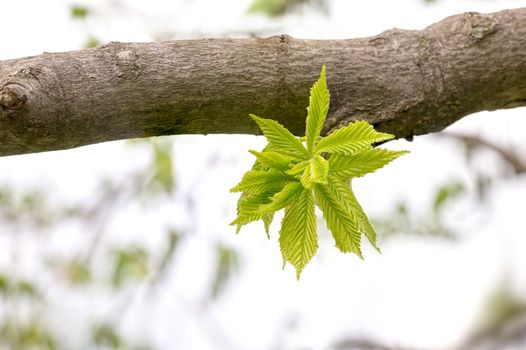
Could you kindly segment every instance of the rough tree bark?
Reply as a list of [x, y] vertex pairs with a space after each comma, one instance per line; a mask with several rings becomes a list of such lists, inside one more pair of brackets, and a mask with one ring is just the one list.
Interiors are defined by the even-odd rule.
[[247, 117], [248, 113], [277, 119], [299, 136], [303, 133], [309, 87], [317, 78], [322, 64], [326, 64], [331, 100], [331, 110], [324, 130], [328, 132], [355, 119], [365, 119], [380, 129], [404, 138], [439, 131], [464, 116], [479, 111], [526, 106], [526, 8], [489, 14], [467, 13], [447, 18], [420, 31], [392, 29], [374, 37], [348, 40], [297, 40], [285, 35], [261, 39], [213, 39], [148, 43], [111, 43], [98, 48], [62, 53], [51, 53], [0, 62], [0, 156], [61, 149], [112, 140], [173, 134], [258, 133], [256, 125]]

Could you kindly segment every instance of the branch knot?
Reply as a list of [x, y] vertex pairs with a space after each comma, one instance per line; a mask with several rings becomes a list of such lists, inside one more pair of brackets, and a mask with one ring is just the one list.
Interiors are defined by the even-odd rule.
[[18, 110], [23, 108], [27, 100], [26, 96], [22, 94], [18, 93], [9, 87], [5, 87], [0, 90], [0, 107], [4, 110]]

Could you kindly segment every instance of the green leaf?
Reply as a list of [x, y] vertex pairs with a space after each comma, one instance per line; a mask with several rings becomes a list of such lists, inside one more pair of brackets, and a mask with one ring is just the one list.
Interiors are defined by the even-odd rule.
[[[269, 168], [263, 165], [256, 157], [256, 159], [251, 168], [251, 170], [269, 170]], [[270, 151], [270, 147], [271, 148], [269, 144], [267, 144], [263, 149], [261, 152], [261, 153], [263, 152]], [[249, 151], [250, 153], [250, 150]]]
[[267, 214], [262, 214], [262, 216], [261, 220], [262, 220], [264, 224], [264, 228], [267, 235], [267, 238], [270, 239], [270, 234], [269, 232], [271, 223], [272, 223], [274, 216], [274, 214], [272, 213], [265, 213]]
[[306, 131], [305, 133], [307, 145], [307, 149], [310, 155], [313, 155], [315, 142], [319, 136], [324, 124], [329, 107], [330, 101], [330, 96], [326, 82], [326, 68], [323, 64], [319, 79], [310, 90], [310, 96], [307, 119], [306, 122]]
[[261, 219], [264, 223], [266, 234], [269, 235], [269, 227], [273, 219], [273, 213], [259, 213], [259, 208], [263, 205], [270, 203], [270, 198], [274, 195], [274, 191], [269, 193], [265, 193], [251, 194], [243, 193], [238, 200], [237, 209], [237, 218], [229, 225], [237, 225], [236, 232], [238, 234], [242, 226]]
[[324, 184], [327, 183], [327, 177], [329, 170], [329, 165], [328, 161], [319, 155], [317, 155], [310, 160], [305, 168], [303, 173], [300, 178], [301, 184], [306, 188], [311, 189], [314, 183], [320, 183]]
[[396, 151], [380, 148], [374, 148], [351, 155], [332, 155], [329, 161], [332, 174], [348, 179], [349, 178], [359, 177], [372, 172], [376, 171], [395, 159], [404, 154], [409, 153], [408, 151]]
[[311, 174], [310, 161], [308, 165], [306, 168], [305, 168], [303, 173], [300, 178], [300, 181], [304, 188], [311, 189], [313, 184], [311, 180]]
[[[292, 159], [296, 159], [296, 158], [289, 155], [284, 155], [276, 151], [275, 148], [277, 148], [269, 144], [267, 144], [259, 153], [273, 152], [278, 154], [283, 157], [287, 157]], [[266, 166], [259, 161], [256, 155], [256, 159], [251, 169], [252, 170], [269, 170], [271, 169], [267, 166]], [[253, 152], [249, 150], [249, 152], [251, 152], [252, 153]]]
[[316, 152], [322, 152], [343, 154], [350, 155], [371, 147], [371, 144], [378, 142], [393, 139], [393, 135], [377, 132], [370, 124], [365, 121], [357, 121], [337, 130], [326, 137], [321, 139], [316, 146]]
[[337, 190], [330, 181], [327, 185], [320, 184], [314, 185], [314, 191], [318, 205], [322, 211], [328, 227], [334, 237], [337, 247], [343, 252], [354, 252], [361, 258], [363, 258], [360, 247], [361, 235], [357, 224], [345, 205], [341, 203], [338, 197]]
[[285, 170], [289, 169], [291, 164], [296, 160], [296, 158], [278, 153], [279, 152], [269, 151], [258, 152], [251, 150], [249, 152], [253, 154], [262, 165], [270, 169], [281, 170]]
[[282, 189], [288, 182], [295, 181], [293, 177], [282, 172], [273, 170], [265, 171], [253, 170], [245, 173], [240, 183], [231, 189], [230, 192], [242, 192], [254, 194], [274, 191], [276, 192]]
[[312, 183], [318, 183], [327, 184], [327, 178], [329, 171], [329, 162], [320, 155], [316, 155], [309, 163], [310, 171], [310, 179]]
[[243, 225], [261, 219], [261, 216], [258, 212], [260, 206], [270, 203], [270, 196], [266, 193], [251, 194], [243, 193], [240, 197], [237, 204], [237, 209], [238, 217], [229, 225]]
[[298, 182], [291, 182], [284, 187], [281, 191], [275, 194], [272, 198], [270, 203], [260, 206], [258, 213], [264, 213], [275, 212], [284, 208], [289, 205], [296, 200], [298, 195], [302, 192], [303, 188], [302, 184]]
[[274, 120], [261, 118], [251, 114], [250, 117], [257, 123], [270, 144], [274, 149], [274, 151], [301, 159], [306, 159], [308, 155], [306, 150], [301, 141], [280, 124]]
[[237, 232], [244, 224], [261, 219], [264, 223], [267, 234], [275, 212], [285, 208], [285, 213], [282, 221], [279, 240], [284, 262], [289, 262], [295, 267], [298, 279], [305, 265], [313, 258], [318, 247], [314, 209], [316, 204], [320, 207], [328, 227], [334, 237], [336, 245], [342, 252], [354, 252], [362, 259], [361, 244], [362, 234], [366, 236], [374, 248], [378, 250], [375, 231], [353, 193], [348, 180], [375, 171], [407, 151], [392, 151], [373, 147], [375, 143], [391, 139], [393, 135], [378, 132], [365, 121], [356, 121], [324, 138], [320, 136], [330, 104], [330, 98], [326, 83], [325, 66], [323, 66], [320, 77], [310, 90], [310, 97], [304, 137], [297, 138], [276, 121], [250, 116], [259, 125], [269, 143], [261, 152], [250, 151], [257, 158], [252, 168], [231, 191], [242, 193], [238, 202], [238, 215], [232, 224], [237, 226]]
[[295, 201], [285, 209], [285, 214], [281, 223], [281, 227], [279, 241], [282, 254], [284, 261], [288, 261], [295, 267], [298, 280], [303, 269], [316, 253], [318, 246], [316, 228], [316, 219], [314, 211], [314, 199], [312, 194], [312, 190], [303, 189]]
[[309, 165], [310, 161], [304, 161], [295, 165], [290, 169], [285, 172], [286, 173], [293, 176], [301, 175]]
[[333, 187], [336, 198], [340, 203], [344, 205], [347, 212], [351, 213], [354, 220], [357, 224], [360, 231], [362, 233], [366, 236], [373, 247], [379, 252], [381, 252], [377, 245], [377, 236], [375, 231], [371, 225], [368, 218], [356, 198], [351, 187], [339, 178], [333, 175], [329, 175], [329, 181], [331, 186]]

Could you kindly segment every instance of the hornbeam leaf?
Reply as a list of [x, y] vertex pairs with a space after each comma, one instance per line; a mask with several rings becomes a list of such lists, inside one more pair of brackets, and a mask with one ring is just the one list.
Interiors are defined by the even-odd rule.
[[246, 173], [239, 184], [234, 187], [229, 191], [234, 192], [242, 192], [254, 194], [268, 192], [276, 192], [280, 190], [288, 183], [295, 180], [293, 177], [282, 172], [273, 170], [265, 171], [252, 170]]
[[331, 185], [317, 184], [313, 187], [317, 203], [322, 211], [328, 227], [334, 237], [337, 247], [343, 252], [353, 252], [363, 259], [362, 253], [360, 247], [361, 235], [357, 224], [345, 206], [339, 201], [334, 189]]
[[329, 107], [330, 101], [330, 96], [326, 82], [326, 68], [323, 64], [319, 79], [310, 89], [310, 94], [309, 105], [307, 109], [308, 113], [306, 121], [306, 129], [305, 133], [308, 153], [312, 156], [313, 154], [315, 142], [319, 136], [324, 124]]
[[378, 142], [392, 139], [394, 136], [389, 134], [377, 132], [371, 125], [364, 121], [357, 121], [337, 130], [326, 137], [322, 138], [316, 145], [316, 152], [322, 152], [344, 154], [353, 154], [365, 149], [371, 148], [371, 144]]
[[366, 236], [373, 247], [379, 252], [381, 252], [377, 245], [377, 236], [366, 215], [357, 200], [353, 192], [351, 187], [338, 177], [330, 174], [328, 178], [330, 188], [332, 187], [333, 192], [336, 196], [337, 200], [345, 206], [347, 212], [351, 213], [361, 232]]
[[271, 198], [270, 203], [266, 204], [260, 206], [257, 212], [260, 213], [265, 213], [274, 212], [282, 209], [289, 205], [297, 199], [298, 195], [302, 192], [303, 188], [302, 184], [298, 182], [291, 182], [284, 187], [281, 191], [277, 193]]
[[284, 261], [288, 261], [295, 267], [297, 280], [301, 273], [306, 264], [310, 261], [317, 251], [318, 245], [316, 229], [316, 219], [314, 211], [314, 200], [312, 190], [302, 189], [296, 200], [286, 207], [284, 216], [281, 225], [279, 241], [282, 254]]
[[368, 173], [374, 172], [400, 156], [409, 152], [407, 151], [396, 151], [380, 148], [374, 148], [351, 155], [332, 155], [329, 161], [331, 169], [331, 173], [346, 179], [363, 176]]
[[271, 146], [272, 146], [274, 151], [301, 159], [305, 159], [308, 156], [307, 151], [299, 139], [297, 138], [284, 127], [274, 120], [261, 118], [251, 114], [250, 116], [259, 126]]
[[271, 151], [267, 151], [259, 152], [251, 150], [249, 152], [253, 154], [262, 165], [270, 169], [282, 170], [286, 170], [290, 168], [292, 162], [299, 160], [297, 158], [286, 155], [281, 154], [277, 152]]

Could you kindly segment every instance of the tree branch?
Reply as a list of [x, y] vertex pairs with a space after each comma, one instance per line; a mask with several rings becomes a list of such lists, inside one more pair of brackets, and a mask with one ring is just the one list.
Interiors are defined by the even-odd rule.
[[445, 132], [439, 135], [445, 137], [449, 137], [449, 138], [458, 140], [462, 142], [467, 146], [471, 147], [475, 147], [477, 146], [486, 148], [492, 150], [496, 153], [512, 167], [515, 175], [526, 173], [526, 162], [524, 162], [518, 153], [514, 151], [514, 149], [510, 147], [505, 147], [490, 141], [486, 139], [479, 136], [457, 133]]
[[63, 149], [112, 140], [173, 134], [245, 133], [257, 134], [257, 126], [246, 116], [250, 113], [277, 119], [299, 136], [303, 133], [309, 86], [316, 80], [322, 64], [326, 64], [331, 98], [331, 108], [324, 132], [329, 132], [355, 119], [365, 119], [381, 130], [406, 138], [440, 130], [472, 112], [526, 106], [526, 8], [488, 14], [468, 13], [447, 18], [421, 31], [392, 29], [374, 37], [348, 40], [298, 40], [284, 35], [262, 39], [213, 39], [148, 43], [113, 43], [94, 49], [40, 55], [0, 62], [0, 156]]

